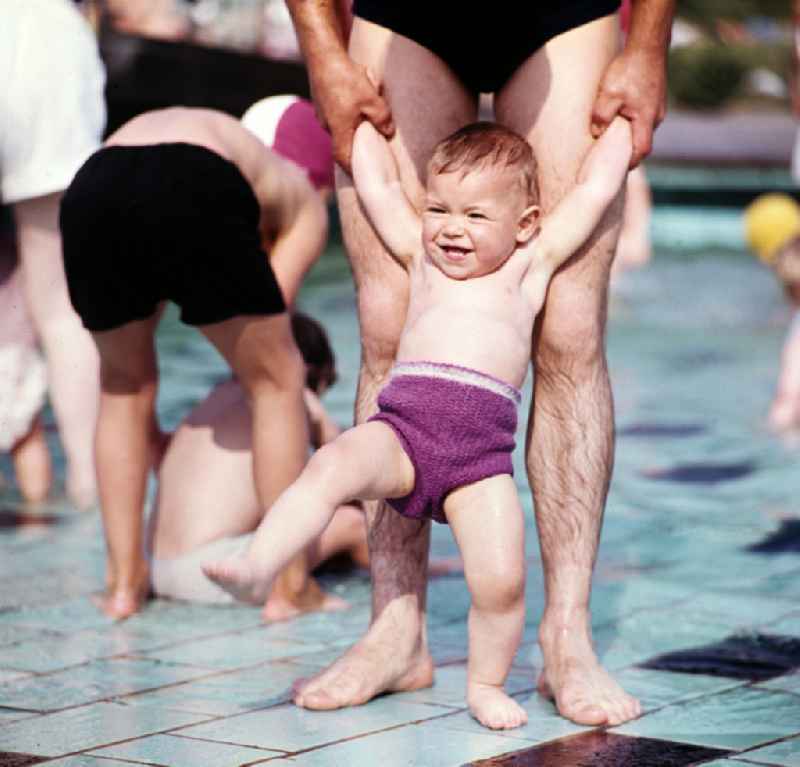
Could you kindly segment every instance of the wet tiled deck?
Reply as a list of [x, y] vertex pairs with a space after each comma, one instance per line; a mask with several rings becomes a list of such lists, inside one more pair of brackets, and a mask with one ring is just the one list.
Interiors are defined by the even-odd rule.
[[[321, 767], [370, 765], [452, 767], [465, 764], [612, 767], [674, 767], [691, 764], [800, 766], [800, 659], [788, 658], [775, 676], [721, 675], [710, 652], [731, 636], [757, 653], [761, 635], [800, 639], [800, 558], [796, 539], [800, 509], [800, 454], [796, 445], [772, 437], [763, 426], [787, 315], [772, 279], [740, 253], [704, 248], [701, 254], [681, 244], [679, 252], [663, 252], [649, 270], [623, 280], [615, 297], [609, 341], [619, 429], [617, 459], [593, 593], [594, 636], [602, 660], [645, 705], [641, 719], [606, 732], [570, 725], [533, 691], [541, 660], [535, 633], [542, 606], [541, 572], [535, 535], [529, 523], [528, 624], [508, 686], [528, 710], [529, 724], [512, 732], [492, 733], [477, 725], [464, 710], [467, 592], [460, 576], [432, 579], [429, 594], [429, 635], [438, 673], [432, 689], [381, 698], [357, 709], [320, 713], [298, 710], [288, 702], [291, 683], [325, 666], [366, 628], [370, 588], [364, 572], [326, 577], [326, 585], [353, 603], [350, 611], [264, 627], [256, 609], [207, 607], [158, 600], [129, 621], [117, 625], [100, 616], [88, 598], [102, 581], [103, 555], [98, 517], [57, 505], [24, 513], [11, 490], [0, 491], [0, 766], [44, 764], [62, 767], [108, 767], [135, 764], [181, 767], [273, 764]], [[332, 253], [314, 272], [302, 306], [328, 324], [339, 359], [341, 380], [326, 401], [341, 422], [349, 420], [358, 354], [350, 284], [340, 260]], [[161, 338], [165, 383], [161, 406], [168, 426], [221, 370], [215, 355], [176, 326], [171, 316]], [[690, 650], [702, 653], [703, 662], [681, 672], [639, 667], [660, 656]], [[433, 556], [456, 553], [447, 529], [435, 529]], [[522, 456], [517, 450], [517, 481], [523, 487]]]

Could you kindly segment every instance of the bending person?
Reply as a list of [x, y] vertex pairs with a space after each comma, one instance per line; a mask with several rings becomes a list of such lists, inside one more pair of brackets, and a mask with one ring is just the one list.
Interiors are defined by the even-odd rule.
[[[158, 596], [210, 603], [230, 603], [233, 598], [201, 573], [200, 564], [211, 559], [230, 556], [247, 547], [264, 514], [252, 481], [252, 418], [243, 389], [234, 379], [219, 384], [183, 421], [171, 439], [159, 471], [159, 488], [149, 526], [150, 570], [153, 590]], [[336, 438], [340, 430], [325, 410], [319, 398], [336, 379], [335, 360], [326, 333], [318, 322], [297, 312], [292, 317], [294, 336], [306, 365], [305, 403], [308, 416], [311, 448], [316, 449]], [[358, 566], [367, 566], [366, 531], [363, 511], [353, 503], [339, 506], [328, 529], [310, 544], [308, 551], [309, 572], [333, 556], [345, 554]], [[267, 596], [263, 612], [266, 621], [282, 620], [300, 613], [300, 608], [277, 594]], [[347, 606], [340, 599], [327, 595], [319, 608], [335, 609]]]
[[[99, 488], [108, 555], [106, 590], [100, 606], [111, 617], [124, 618], [139, 609], [149, 590], [149, 576], [144, 555], [142, 521], [148, 470], [159, 461], [164, 445], [154, 408], [159, 377], [154, 338], [164, 301], [171, 300], [181, 307], [181, 321], [194, 326], [217, 348], [246, 391], [253, 414], [253, 471], [259, 502], [265, 509], [299, 473], [307, 458], [308, 430], [303, 396], [304, 366], [292, 336], [289, 311], [303, 277], [325, 246], [328, 216], [314, 168], [280, 156], [276, 137], [274, 152], [238, 121], [214, 110], [174, 108], [145, 113], [124, 124], [80, 169], [64, 197], [60, 214], [66, 273], [71, 300], [98, 347], [101, 363], [101, 401], [96, 440]], [[286, 598], [307, 609], [323, 600], [308, 579], [303, 555], [287, 568], [277, 587]], [[330, 140], [314, 119], [311, 105], [295, 100], [284, 117], [311, 126], [304, 136], [307, 154], [314, 139], [329, 148]]]
[[[287, 0], [304, 54], [318, 109], [331, 130], [337, 162], [349, 172], [353, 133], [364, 118], [373, 123], [391, 142], [407, 197], [419, 208], [426, 164], [437, 141], [476, 118], [479, 93], [493, 92], [496, 120], [527, 138], [541, 162], [538, 179], [545, 216], [571, 187], [592, 140], [619, 113], [632, 122], [633, 166], [650, 150], [653, 130], [664, 111], [666, 51], [674, 0], [635, 1], [625, 49], [619, 49], [618, 0], [589, 3], [576, 0], [540, 9], [537, 4], [519, 4], [514, 15], [501, 11], [465, 15], [463, 5], [438, 6], [435, 17], [421, 1], [356, 0], [348, 55], [343, 28], [332, 4], [321, 0]], [[528, 434], [527, 465], [533, 491], [545, 577], [546, 605], [539, 632], [544, 661], [539, 690], [554, 698], [560, 714], [578, 723], [594, 725], [620, 720], [620, 712], [637, 710], [629, 697], [599, 664], [592, 645], [589, 606], [591, 580], [613, 461], [613, 407], [604, 346], [608, 280], [620, 224], [621, 204], [612, 207], [594, 235], [552, 279], [546, 304], [534, 328], [531, 349], [536, 373]], [[295, 703], [310, 708], [332, 708], [362, 703], [381, 692], [416, 688], [432, 684], [433, 664], [426, 645], [425, 608], [429, 523], [399, 518], [380, 502], [367, 506], [373, 588], [373, 620], [367, 635], [329, 668], [296, 688]], [[377, 393], [385, 383], [396, 354], [408, 304], [408, 278], [384, 248], [361, 210], [350, 180], [340, 174], [337, 187], [342, 226], [356, 284], [363, 349], [356, 417], [359, 424], [375, 413]], [[475, 54], [488, 47], [506, 52], [489, 58]], [[459, 33], [453, 36], [452, 17], [459, 17]]]

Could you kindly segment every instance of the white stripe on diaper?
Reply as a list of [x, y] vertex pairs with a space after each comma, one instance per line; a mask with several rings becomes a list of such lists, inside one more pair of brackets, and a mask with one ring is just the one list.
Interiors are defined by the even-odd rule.
[[520, 405], [521, 397], [520, 391], [511, 385], [477, 371], [456, 366], [427, 362], [401, 362], [394, 365], [391, 371], [391, 377], [402, 376], [418, 376], [431, 377], [475, 386], [492, 392], [507, 398], [516, 405]]

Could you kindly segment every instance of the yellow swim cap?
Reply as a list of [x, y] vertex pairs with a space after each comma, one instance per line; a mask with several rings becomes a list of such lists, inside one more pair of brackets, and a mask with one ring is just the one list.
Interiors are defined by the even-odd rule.
[[768, 265], [772, 263], [779, 250], [790, 240], [800, 234], [800, 205], [789, 195], [778, 193], [769, 193], [758, 196], [744, 211], [745, 236], [748, 244], [757, 255], [760, 260]]

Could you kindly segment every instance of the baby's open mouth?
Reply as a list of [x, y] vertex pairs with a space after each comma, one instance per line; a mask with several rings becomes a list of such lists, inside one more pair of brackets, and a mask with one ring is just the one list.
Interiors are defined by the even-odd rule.
[[471, 251], [468, 248], [451, 245], [443, 245], [439, 247], [449, 256], [460, 257], [464, 256]]

